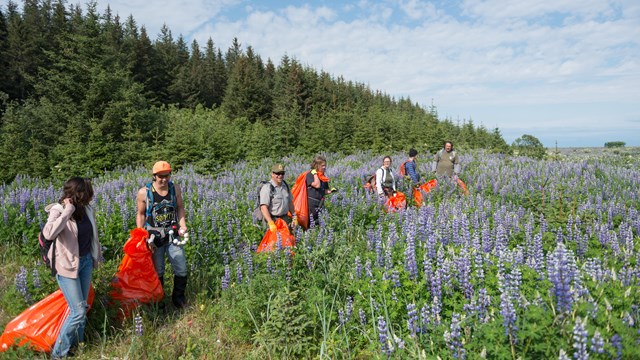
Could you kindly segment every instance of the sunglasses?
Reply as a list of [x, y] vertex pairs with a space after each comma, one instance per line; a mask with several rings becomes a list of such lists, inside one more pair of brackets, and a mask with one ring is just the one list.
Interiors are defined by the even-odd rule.
[[170, 177], [172, 175], [170, 174], [160, 174], [156, 175], [158, 178], [162, 179], [166, 179]]
[[274, 172], [272, 173], [278, 176], [284, 176], [285, 174], [285, 172]]

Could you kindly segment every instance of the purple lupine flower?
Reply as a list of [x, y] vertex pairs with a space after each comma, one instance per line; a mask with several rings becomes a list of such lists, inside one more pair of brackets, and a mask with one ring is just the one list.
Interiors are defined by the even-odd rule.
[[27, 271], [25, 267], [21, 265], [19, 272], [16, 276], [15, 282], [17, 291], [22, 295], [24, 299], [27, 304], [31, 304], [32, 300], [31, 294], [29, 292], [27, 285]]
[[366, 325], [367, 323], [367, 319], [365, 311], [361, 308], [358, 310], [359, 320], [361, 325]]
[[343, 326], [346, 322], [347, 321], [345, 315], [344, 310], [340, 309], [338, 309], [338, 317], [339, 325]]
[[577, 316], [575, 326], [574, 324], [572, 339], [573, 337], [573, 345], [574, 351], [573, 358], [577, 360], [587, 360], [589, 357], [587, 350], [588, 334], [586, 330], [586, 319], [584, 320]]
[[384, 256], [383, 252], [382, 239], [377, 237], [376, 238], [375, 248], [376, 258], [376, 267], [380, 268], [384, 267]]
[[388, 225], [388, 237], [387, 244], [389, 248], [393, 248], [398, 240], [398, 235], [396, 227], [396, 223], [392, 221]]
[[135, 330], [134, 328], [135, 335], [140, 337], [143, 336], [143, 320], [140, 314], [136, 314], [136, 315], [134, 318]]
[[520, 289], [522, 281], [521, 271], [517, 266], [511, 267], [511, 272], [506, 274], [505, 279], [505, 283], [506, 291], [511, 298], [512, 303], [520, 305]]
[[221, 284], [222, 282], [222, 290], [226, 290], [228, 288], [230, 281], [230, 270], [229, 265], [225, 265], [224, 268], [224, 274], [222, 277]]
[[356, 279], [360, 279], [362, 276], [362, 272], [363, 270], [360, 258], [361, 257], [357, 256], [355, 258], [355, 277]]
[[243, 278], [242, 267], [240, 263], [237, 263], [236, 267], [236, 271], [237, 283], [239, 286], [242, 282]]
[[247, 282], [249, 279], [253, 274], [253, 258], [252, 253], [250, 250], [249, 246], [243, 246], [244, 252], [244, 257], [243, 255], [245, 265], [247, 269]]
[[437, 241], [436, 234], [433, 232], [427, 236], [427, 246], [426, 255], [427, 255], [429, 259], [435, 259], [437, 255], [437, 250], [436, 245], [437, 247]]
[[543, 274], [544, 260], [544, 255], [542, 243], [542, 234], [538, 233], [534, 235], [533, 242], [533, 251], [532, 256], [533, 264], [533, 268], [542, 278]]
[[558, 227], [556, 233], [556, 242], [557, 244], [562, 243], [564, 243], [562, 228]]
[[418, 269], [415, 250], [415, 238], [408, 236], [406, 242], [406, 246], [404, 254], [405, 256], [405, 270], [409, 273], [409, 277], [412, 281], [416, 281], [418, 277]]
[[346, 321], [349, 321], [351, 318], [353, 314], [353, 299], [351, 296], [347, 296], [347, 300], [345, 306], [345, 311]]
[[570, 360], [564, 349], [560, 349], [559, 354], [558, 360]]
[[269, 273], [273, 273], [275, 269], [273, 267], [272, 261], [272, 257], [269, 255], [267, 258], [265, 266], [266, 268], [266, 272]]
[[379, 341], [381, 345], [381, 351], [388, 356], [390, 356], [394, 349], [390, 341], [389, 342], [387, 331], [388, 333], [387, 325], [383, 317], [379, 315], [378, 320], [378, 327]]
[[33, 285], [35, 289], [37, 289], [41, 288], [41, 280], [37, 268], [34, 268], [32, 272], [33, 280]]
[[[423, 258], [423, 274], [425, 279], [431, 279], [433, 270], [432, 267], [431, 259], [427, 257], [427, 253], [424, 253]], [[429, 280], [426, 281], [429, 282]]]
[[442, 309], [442, 304], [440, 300], [440, 297], [435, 297], [435, 295], [432, 299], [430, 319], [432, 320], [430, 322], [435, 325], [440, 325], [441, 321], [441, 316], [440, 316]]
[[494, 254], [499, 257], [501, 253], [506, 249], [507, 249], [508, 241], [506, 230], [502, 224], [500, 224], [496, 227], [495, 232], [495, 237]]
[[394, 267], [392, 255], [393, 254], [393, 250], [392, 247], [388, 246], [385, 249], [385, 269], [389, 270], [393, 268]]
[[428, 305], [429, 304], [424, 304], [420, 311], [420, 318], [422, 326], [420, 327], [422, 333], [426, 332], [427, 326], [428, 325], [429, 325], [431, 320], [430, 315], [430, 309]]
[[571, 312], [573, 301], [571, 286], [572, 281], [576, 275], [574, 272], [573, 260], [563, 243], [559, 243], [554, 251], [549, 255], [548, 266], [548, 271], [549, 279], [552, 284], [552, 290], [556, 300], [556, 308], [559, 314], [567, 314]]
[[492, 241], [491, 232], [489, 226], [489, 224], [486, 220], [483, 224], [482, 231], [481, 230], [482, 236], [482, 251], [485, 253], [489, 253], [493, 250], [494, 245]]
[[611, 339], [611, 343], [612, 345], [615, 349], [616, 350], [615, 359], [622, 359], [622, 339], [620, 335], [618, 334], [614, 334]]
[[471, 283], [471, 261], [468, 253], [466, 248], [462, 248], [460, 255], [455, 261], [456, 266], [458, 274], [458, 281], [460, 286], [463, 290], [466, 299], [471, 299], [474, 293], [473, 287]]
[[430, 279], [431, 281], [430, 288], [432, 297], [436, 298], [436, 297], [440, 299], [442, 295], [442, 285], [441, 274], [442, 272], [440, 267], [437, 267], [433, 273], [433, 275]]
[[590, 351], [595, 354], [604, 354], [604, 340], [599, 331], [597, 330], [596, 330], [591, 340], [591, 342]]
[[505, 291], [501, 293], [500, 300], [500, 313], [503, 317], [503, 326], [505, 330], [505, 335], [509, 337], [509, 341], [513, 344], [517, 343], [517, 333], [518, 329], [516, 325], [516, 314], [514, 305], [508, 292]]
[[391, 279], [394, 285], [394, 288], [398, 288], [401, 287], [400, 276], [399, 272], [395, 269], [394, 268], [391, 275]]
[[478, 292], [478, 298], [476, 308], [476, 313], [481, 323], [488, 323], [490, 319], [489, 311], [488, 311], [491, 304], [491, 297], [489, 296], [486, 288], [481, 288]]
[[416, 305], [412, 303], [406, 305], [408, 320], [407, 318], [408, 329], [411, 334], [414, 338], [419, 331], [418, 320], [418, 316], [416, 308]]
[[463, 346], [461, 338], [462, 335], [460, 323], [460, 315], [457, 313], [453, 313], [451, 322], [450, 329], [444, 332], [444, 338], [455, 359], [466, 359], [466, 352]]

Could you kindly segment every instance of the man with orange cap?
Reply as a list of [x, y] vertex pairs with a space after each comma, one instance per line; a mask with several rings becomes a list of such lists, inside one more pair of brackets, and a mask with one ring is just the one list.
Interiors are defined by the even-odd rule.
[[137, 205], [136, 226], [145, 228], [155, 235], [152, 247], [154, 249], [152, 257], [155, 269], [161, 282], [164, 287], [165, 253], [171, 263], [174, 274], [174, 284], [172, 296], [173, 303], [178, 309], [186, 306], [185, 292], [187, 283], [187, 273], [186, 258], [183, 246], [185, 241], [188, 237], [183, 199], [180, 187], [171, 181], [171, 165], [165, 161], [159, 161], [154, 164], [152, 172], [153, 180], [137, 192]]

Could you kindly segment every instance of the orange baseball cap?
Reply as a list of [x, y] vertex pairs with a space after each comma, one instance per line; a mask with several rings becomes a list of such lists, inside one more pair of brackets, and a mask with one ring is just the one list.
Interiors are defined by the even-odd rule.
[[153, 167], [152, 172], [153, 175], [161, 173], [167, 173], [171, 172], [171, 167], [169, 163], [165, 161], [159, 161], [155, 163]]

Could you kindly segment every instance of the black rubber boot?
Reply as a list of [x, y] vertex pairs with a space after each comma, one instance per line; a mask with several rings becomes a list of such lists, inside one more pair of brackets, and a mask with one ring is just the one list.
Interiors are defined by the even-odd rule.
[[159, 275], [158, 277], [162, 287], [164, 288], [164, 275]]
[[174, 276], [174, 285], [173, 289], [172, 298], [173, 303], [176, 308], [183, 308], [187, 306], [187, 302], [186, 300], [185, 293], [187, 282], [187, 278], [185, 275], [184, 277], [178, 276]]

